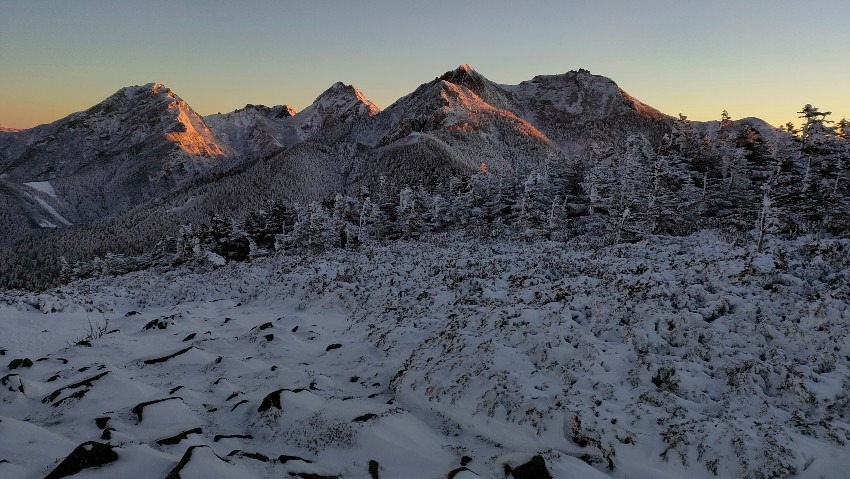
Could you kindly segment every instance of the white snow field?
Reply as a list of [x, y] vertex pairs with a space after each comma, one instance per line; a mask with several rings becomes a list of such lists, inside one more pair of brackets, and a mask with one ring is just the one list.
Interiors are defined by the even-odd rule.
[[[453, 238], [263, 259], [248, 263], [142, 272], [75, 283], [47, 293], [3, 293], [0, 303], [0, 478], [167, 478], [339, 477], [344, 478], [488, 478], [548, 476], [527, 466], [541, 458], [553, 478], [787, 478], [841, 478], [850, 476], [850, 338], [850, 242], [844, 240], [771, 241], [763, 253], [728, 243], [717, 234], [706, 232], [684, 238], [659, 238], [592, 251], [557, 243], [493, 242]], [[105, 334], [81, 343], [91, 328], [106, 327]]]

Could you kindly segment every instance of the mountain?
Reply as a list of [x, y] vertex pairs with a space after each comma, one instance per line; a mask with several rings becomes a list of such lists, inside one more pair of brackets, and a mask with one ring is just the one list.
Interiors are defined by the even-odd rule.
[[282, 105], [271, 107], [249, 104], [242, 109], [238, 109], [233, 112], [206, 116], [204, 120], [212, 131], [235, 152], [246, 157], [262, 157], [281, 150], [287, 146], [297, 143], [299, 139], [294, 134], [289, 127], [291, 117], [296, 114], [295, 109], [288, 105]]
[[328, 199], [339, 193], [355, 196], [364, 188], [373, 191], [386, 184], [391, 192], [407, 185], [435, 188], [479, 171], [483, 163], [490, 172], [525, 179], [534, 170], [569, 177], [571, 195], [582, 194], [580, 173], [588, 169], [586, 150], [594, 141], [624, 151], [628, 135], [641, 134], [657, 145], [673, 125], [673, 119], [629, 96], [611, 80], [582, 70], [556, 75], [539, 76], [517, 85], [502, 85], [489, 80], [469, 65], [462, 65], [423, 84], [382, 110], [355, 87], [337, 82], [318, 96], [312, 104], [298, 112], [286, 105], [270, 107], [250, 104], [233, 112], [202, 117], [172, 91], [159, 83], [124, 88], [94, 107], [49, 124], [22, 131], [0, 133], [0, 225], [5, 231], [0, 244], [12, 244], [29, 234], [76, 225], [134, 232], [121, 242], [135, 251], [152, 247], [158, 237], [184, 223], [196, 223], [216, 213], [239, 218], [268, 201], [303, 204]]
[[[107, 216], [120, 213], [184, 184], [193, 178], [224, 166], [233, 159], [233, 151], [210, 130], [202, 118], [171, 90], [158, 83], [122, 89], [95, 106], [52, 123], [17, 132], [0, 134], [0, 183], [5, 191], [0, 209], [17, 211], [0, 216], [5, 235], [1, 242], [12, 242], [31, 229], [97, 221]], [[32, 187], [33, 183], [44, 187]]]
[[381, 109], [368, 99], [355, 87], [337, 82], [317, 97], [313, 103], [299, 113], [287, 105], [268, 107], [260, 105], [250, 105], [230, 113], [211, 115], [204, 118], [212, 130], [235, 151], [242, 155], [258, 158], [267, 156], [306, 141], [311, 141], [329, 144], [349, 140], [349, 137], [362, 135], [362, 131], [367, 130], [373, 118]]
[[665, 133], [669, 132], [670, 122], [672, 118], [642, 103], [629, 95], [608, 78], [592, 74], [584, 69], [557, 75], [542, 75], [516, 85], [503, 85], [504, 90], [510, 94], [510, 99], [519, 110], [517, 113], [544, 133], [561, 148], [565, 155], [577, 155], [582, 153], [591, 141], [609, 142], [622, 146], [628, 134], [640, 133], [656, 141]]

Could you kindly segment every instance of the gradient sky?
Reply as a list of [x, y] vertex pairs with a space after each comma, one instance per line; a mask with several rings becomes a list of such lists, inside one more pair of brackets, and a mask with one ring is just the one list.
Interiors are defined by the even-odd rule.
[[717, 119], [724, 108], [735, 118], [758, 116], [774, 124], [799, 123], [796, 112], [807, 102], [832, 113], [833, 121], [850, 115], [850, 0], [709, 0], [482, 1], [444, 0], [299, 1], [169, 0], [122, 1], [118, 0], [0, 0], [0, 125], [23, 128], [49, 122], [92, 106], [122, 87], [158, 81], [166, 84], [201, 114], [231, 111], [248, 103], [272, 105], [286, 103], [301, 110], [335, 81], [353, 84], [382, 108], [446, 71], [466, 62], [494, 82], [515, 84], [539, 74], [554, 74], [582, 68], [611, 78], [634, 97], [668, 114], [683, 113], [696, 120]]

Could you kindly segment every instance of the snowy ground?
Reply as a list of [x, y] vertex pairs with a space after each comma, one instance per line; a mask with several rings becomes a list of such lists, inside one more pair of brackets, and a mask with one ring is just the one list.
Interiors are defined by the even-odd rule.
[[[771, 242], [764, 254], [729, 244], [710, 232], [686, 238], [660, 239], [596, 251], [569, 251], [561, 244], [454, 240], [426, 243], [400, 243], [353, 252], [335, 251], [312, 257], [282, 257], [200, 271], [145, 272], [81, 282], [47, 294], [0, 294], [0, 478], [42, 478], [70, 455], [89, 453], [102, 459], [103, 467], [83, 469], [76, 477], [200, 478], [221, 477], [500, 478], [539, 454], [554, 478], [845, 477], [850, 467], [850, 338], [850, 241]], [[107, 320], [109, 333], [78, 346], [75, 342]]]

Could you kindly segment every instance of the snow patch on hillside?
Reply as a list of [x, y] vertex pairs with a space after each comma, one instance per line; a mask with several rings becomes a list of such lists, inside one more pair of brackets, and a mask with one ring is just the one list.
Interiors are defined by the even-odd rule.
[[52, 185], [49, 181], [40, 181], [38, 182], [28, 182], [23, 184], [33, 189], [41, 192], [46, 194], [51, 197], [56, 198], [56, 193]]

